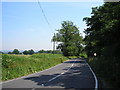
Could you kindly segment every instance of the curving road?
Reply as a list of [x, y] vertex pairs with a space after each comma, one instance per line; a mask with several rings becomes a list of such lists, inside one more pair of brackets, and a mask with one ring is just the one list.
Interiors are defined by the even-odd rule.
[[3, 90], [6, 90], [11, 88], [15, 89], [16, 88], [30, 88], [30, 90], [36, 90], [36, 88], [42, 88], [40, 89], [49, 88], [70, 88], [74, 89], [85, 88], [92, 88], [94, 90], [94, 88], [97, 88], [97, 79], [94, 73], [86, 62], [85, 59], [72, 59], [70, 60], [69, 60], [63, 63], [53, 67], [49, 69], [43, 70], [45, 71], [37, 72], [37, 73], [26, 76], [12, 80], [6, 81], [2, 83], [2, 86]]

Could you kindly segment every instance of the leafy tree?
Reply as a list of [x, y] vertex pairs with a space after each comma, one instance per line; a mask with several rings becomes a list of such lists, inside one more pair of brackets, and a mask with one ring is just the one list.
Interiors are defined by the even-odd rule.
[[23, 54], [28, 55], [29, 54], [27, 50], [23, 51]]
[[28, 55], [28, 54], [31, 55], [35, 53], [33, 49], [29, 50], [25, 50], [23, 53], [23, 54]]
[[14, 49], [12, 53], [15, 54], [19, 54], [19, 50], [18, 49]]
[[44, 53], [46, 51], [42, 50], [39, 50], [38, 53]]
[[[120, 29], [119, 31], [120, 25], [120, 2], [108, 2], [103, 5], [99, 7], [92, 8], [92, 15], [93, 16], [84, 18], [84, 22], [85, 20], [88, 27], [85, 31], [86, 36], [84, 40], [85, 40], [86, 44], [85, 50], [86, 50], [90, 60], [92, 56], [93, 60], [94, 59], [94, 66], [96, 63], [96, 67], [95, 68], [101, 76], [109, 80], [112, 84], [112, 85], [117, 86], [119, 87], [120, 83], [119, 78], [120, 80], [120, 74], [119, 70], [120, 66], [120, 59], [119, 61], [120, 55], [119, 56], [120, 46], [120, 37], [119, 39], [120, 33]], [[97, 53], [97, 55], [98, 56], [94, 57], [94, 53]], [[98, 60], [95, 61], [95, 59], [96, 59]]]
[[12, 52], [8, 52], [8, 54], [14, 54]]
[[29, 50], [28, 49], [28, 54], [32, 55], [33, 54], [35, 53], [33, 49]]
[[81, 46], [82, 42], [82, 35], [81, 37], [78, 29], [73, 23], [74, 22], [68, 21], [62, 21], [64, 22], [60, 25], [62, 25], [61, 29], [57, 30], [58, 32], [54, 37], [53, 35], [52, 41], [56, 41], [61, 43], [59, 44], [58, 45], [57, 49], [60, 49], [62, 52], [64, 56], [68, 56], [79, 55], [79, 54], [81, 50], [82, 44]]

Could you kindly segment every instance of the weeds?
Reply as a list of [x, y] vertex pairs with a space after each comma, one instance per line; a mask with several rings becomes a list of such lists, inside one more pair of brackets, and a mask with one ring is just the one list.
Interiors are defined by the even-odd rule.
[[41, 54], [25, 55], [13, 55], [3, 54], [2, 57], [2, 81], [11, 79], [19, 77], [33, 73], [49, 68], [63, 62], [63, 61], [67, 60], [67, 58], [62, 56], [63, 55], [57, 54]]

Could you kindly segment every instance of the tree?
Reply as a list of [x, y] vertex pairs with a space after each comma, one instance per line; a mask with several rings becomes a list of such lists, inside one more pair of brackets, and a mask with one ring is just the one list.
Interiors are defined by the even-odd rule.
[[[120, 24], [119, 19], [119, 15], [120, 17], [119, 10], [120, 12], [119, 7], [120, 9], [119, 5], [120, 1], [119, 3], [105, 3], [103, 6], [92, 8], [92, 14], [91, 18], [84, 18], [84, 19], [86, 22], [87, 26], [88, 26], [90, 27], [85, 30], [86, 35], [85, 39], [87, 46], [87, 50], [93, 52], [97, 52], [100, 57], [102, 55], [102, 51], [104, 52], [102, 48], [109, 46], [113, 44], [118, 43], [119, 40], [120, 42], [119, 35], [120, 32], [119, 27]], [[110, 8], [112, 9], [109, 9]]]
[[28, 51], [26, 50], [22, 52], [24, 53], [22, 54], [28, 55]]
[[14, 54], [12, 52], [8, 52], [8, 54]]
[[44, 53], [46, 51], [42, 50], [39, 50], [38, 53]]
[[81, 46], [82, 47], [81, 43], [82, 45], [82, 35], [81, 37], [78, 29], [73, 23], [74, 22], [68, 21], [63, 21], [62, 26], [62, 28], [58, 30], [57, 31], [59, 32], [54, 35], [56, 36], [53, 36], [52, 41], [56, 41], [61, 43], [59, 44], [58, 45], [57, 49], [61, 49], [62, 52], [64, 56], [68, 56], [79, 55], [80, 51]]
[[[93, 16], [84, 18], [84, 22], [85, 20], [88, 27], [85, 31], [86, 35], [85, 39], [86, 45], [85, 50], [86, 50], [90, 60], [91, 56], [94, 60], [94, 65], [96, 64], [96, 66], [95, 68], [101, 76], [108, 79], [115, 87], [119, 87], [120, 83], [119, 78], [120, 80], [120, 74], [119, 70], [120, 66], [120, 54], [119, 56], [120, 48], [120, 29], [119, 31], [120, 25], [120, 2], [116, 2], [112, 3], [113, 2], [108, 2], [99, 7], [92, 8], [92, 15]], [[97, 56], [95, 57], [92, 55], [95, 53], [97, 53]], [[98, 60], [95, 61], [95, 59], [96, 59]]]
[[23, 54], [28, 55], [28, 54], [31, 55], [35, 53], [33, 49], [29, 50], [25, 50], [23, 53]]
[[33, 54], [35, 53], [33, 49], [29, 50], [28, 49], [28, 54], [32, 55]]
[[15, 54], [19, 54], [19, 50], [18, 49], [14, 49], [12, 53]]

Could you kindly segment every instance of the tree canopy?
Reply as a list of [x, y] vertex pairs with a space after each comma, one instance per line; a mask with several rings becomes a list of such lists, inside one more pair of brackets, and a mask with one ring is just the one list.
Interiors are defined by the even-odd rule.
[[56, 30], [59, 32], [54, 35], [56, 36], [53, 36], [52, 41], [56, 41], [61, 43], [59, 45], [58, 43], [57, 49], [60, 49], [63, 53], [64, 56], [74, 56], [74, 55], [78, 56], [80, 54], [82, 46], [81, 43], [82, 45], [82, 37], [79, 32], [78, 28], [72, 23], [74, 22], [68, 21], [63, 21], [61, 25], [62, 25], [61, 29]]
[[27, 50], [23, 51], [23, 54], [28, 55], [28, 54], [31, 55], [35, 53], [33, 49], [29, 50]]
[[19, 54], [19, 50], [18, 49], [14, 49], [12, 53], [13, 54]]
[[86, 23], [88, 27], [85, 31], [86, 36], [84, 40], [86, 42], [86, 46], [85, 50], [86, 50], [89, 57], [94, 57], [93, 53], [94, 54], [95, 53], [98, 55], [96, 56], [97, 60], [93, 62], [97, 63], [96, 68], [100, 75], [105, 77], [109, 80], [114, 82], [116, 86], [119, 85], [120, 85], [120, 80], [119, 82], [120, 76], [119, 70], [120, 66], [120, 54], [119, 56], [120, 48], [120, 14], [120, 2], [106, 2], [105, 4], [99, 7], [92, 8], [92, 15], [91, 17], [87, 17], [83, 19]]

